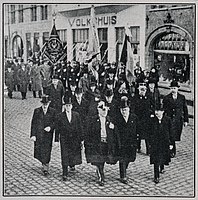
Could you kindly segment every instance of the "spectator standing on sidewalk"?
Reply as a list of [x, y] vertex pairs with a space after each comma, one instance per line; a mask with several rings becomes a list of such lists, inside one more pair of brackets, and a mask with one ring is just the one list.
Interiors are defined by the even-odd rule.
[[50, 102], [48, 96], [42, 96], [42, 101], [41, 99], [42, 106], [40, 107], [35, 109], [34, 112], [31, 124], [31, 136], [30, 134], [31, 140], [35, 141], [34, 142], [34, 158], [38, 159], [42, 164], [42, 169], [45, 177], [49, 174], [49, 164], [51, 156], [52, 145], [54, 129], [55, 125], [55, 111], [54, 109], [49, 107]]
[[170, 85], [171, 93], [165, 96], [163, 100], [163, 104], [165, 112], [171, 119], [172, 123], [173, 132], [173, 136], [171, 140], [171, 144], [173, 147], [171, 150], [171, 156], [172, 158], [175, 157], [176, 153], [176, 141], [180, 141], [181, 139], [181, 135], [183, 127], [183, 126], [187, 126], [188, 122], [189, 122], [188, 115], [188, 110], [186, 101], [185, 96], [181, 94], [178, 92], [179, 86], [177, 81], [172, 81]]
[[81, 146], [82, 138], [82, 129], [80, 117], [79, 113], [72, 111], [72, 104], [71, 97], [66, 96], [64, 99], [64, 112], [62, 112], [57, 115], [56, 122], [56, 128], [55, 141], [58, 142], [60, 141], [61, 153], [61, 160], [63, 172], [63, 181], [67, 181], [68, 171], [68, 166], [70, 166], [71, 171], [75, 171], [75, 165], [79, 165], [82, 164], [82, 157], [81, 152], [82, 144]]
[[20, 70], [19, 68], [18, 75], [18, 80], [20, 91], [22, 96], [22, 100], [26, 99], [26, 96], [28, 84], [30, 79], [29, 78], [29, 74], [27, 69], [24, 63], [22, 63], [21, 68]]
[[5, 72], [5, 84], [7, 87], [8, 93], [8, 97], [12, 99], [12, 93], [14, 89], [14, 74], [12, 70], [10, 64], [7, 68], [7, 70]]
[[45, 77], [44, 76], [42, 69], [39, 65], [39, 61], [37, 60], [33, 62], [35, 63], [34, 64], [31, 70], [30, 75], [30, 80], [32, 84], [33, 97], [36, 98], [36, 92], [38, 91], [39, 98], [41, 98], [42, 94], [42, 83], [41, 76]]

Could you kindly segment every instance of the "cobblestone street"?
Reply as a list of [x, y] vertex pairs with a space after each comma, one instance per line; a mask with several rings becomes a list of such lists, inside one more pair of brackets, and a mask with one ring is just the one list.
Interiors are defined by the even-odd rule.
[[96, 181], [95, 167], [86, 163], [83, 150], [83, 164], [76, 167], [76, 172], [69, 172], [69, 179], [65, 182], [62, 181], [62, 173], [60, 157], [60, 146], [53, 147], [50, 165], [50, 175], [47, 177], [42, 176], [41, 165], [37, 160], [33, 158], [33, 143], [30, 139], [30, 126], [34, 108], [40, 106], [40, 98], [33, 98], [31, 91], [27, 95], [27, 100], [21, 100], [20, 92], [14, 92], [13, 99], [9, 99], [6, 95], [4, 101], [4, 192], [4, 196], [33, 195], [53, 195], [98, 196], [131, 196], [144, 197], [149, 196], [178, 197], [193, 197], [195, 192], [194, 185], [194, 119], [190, 119], [189, 126], [184, 128], [181, 142], [177, 143], [177, 152], [176, 157], [172, 159], [170, 165], [165, 167], [165, 173], [160, 176], [160, 183], [156, 185], [153, 181], [153, 165], [150, 165], [149, 158], [145, 153], [144, 140], [142, 143], [142, 153], [138, 154], [135, 162], [130, 164], [127, 172], [129, 181], [128, 186], [119, 182], [119, 170], [118, 163], [115, 165], [105, 165], [106, 182], [104, 187], [99, 186]]

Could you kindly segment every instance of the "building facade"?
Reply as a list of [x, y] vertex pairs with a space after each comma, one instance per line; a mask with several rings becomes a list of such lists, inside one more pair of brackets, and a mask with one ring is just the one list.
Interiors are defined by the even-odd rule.
[[[53, 13], [55, 13], [56, 25], [60, 38], [65, 45], [67, 45], [67, 60], [78, 60], [79, 58], [78, 51], [82, 44], [89, 46], [90, 34], [90, 18], [91, 4], [56, 4], [48, 5], [38, 4], [33, 5], [27, 4], [22, 5], [18, 4], [4, 4], [4, 20], [5, 28], [4, 32], [5, 44], [5, 56], [10, 57], [22, 57], [25, 61], [33, 53], [39, 51], [45, 42], [49, 39], [49, 35], [52, 27]], [[129, 27], [132, 35], [132, 44], [134, 52], [134, 63], [139, 63], [144, 69], [145, 35], [145, 5], [136, 5], [128, 4], [130, 5], [121, 4], [117, 5], [103, 4], [95, 4], [95, 14], [100, 45], [101, 55], [102, 59], [106, 62], [118, 61], [121, 52], [125, 31], [125, 27]]]
[[148, 68], [155, 66], [159, 68], [160, 70], [161, 81], [167, 81], [171, 80], [175, 73], [181, 83], [184, 87], [193, 85], [194, 72], [195, 58], [194, 48], [195, 34], [195, 5], [191, 4], [163, 4], [159, 5], [146, 5], [146, 26], [145, 59], [145, 63]]

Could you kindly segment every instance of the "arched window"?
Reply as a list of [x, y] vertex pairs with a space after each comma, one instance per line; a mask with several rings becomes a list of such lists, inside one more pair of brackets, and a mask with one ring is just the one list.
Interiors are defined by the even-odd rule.
[[23, 42], [20, 36], [18, 35], [14, 37], [13, 42], [13, 50], [12, 48], [13, 53], [13, 57], [22, 57], [23, 53]]

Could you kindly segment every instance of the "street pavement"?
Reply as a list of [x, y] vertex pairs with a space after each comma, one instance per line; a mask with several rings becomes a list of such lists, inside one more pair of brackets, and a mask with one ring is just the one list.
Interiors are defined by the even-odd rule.
[[82, 165], [77, 166], [75, 172], [69, 172], [69, 176], [67, 181], [63, 182], [61, 177], [62, 173], [60, 155], [60, 146], [53, 146], [50, 167], [50, 175], [46, 177], [42, 175], [41, 166], [40, 162], [33, 158], [33, 143], [30, 139], [30, 134], [31, 120], [34, 108], [40, 106], [40, 98], [32, 98], [32, 93], [28, 91], [27, 100], [21, 100], [20, 92], [14, 92], [13, 99], [9, 99], [6, 95], [4, 99], [4, 178], [4, 187], [3, 195], [7, 197], [17, 196], [49, 195], [54, 197], [56, 196], [97, 197], [101, 196], [104, 197], [108, 196], [115, 197], [121, 196], [142, 197], [176, 197], [180, 198], [185, 197], [190, 198], [195, 195], [194, 176], [194, 120], [190, 119], [189, 126], [184, 128], [182, 136], [182, 141], [177, 143], [177, 155], [172, 160], [169, 166], [165, 166], [165, 173], [160, 176], [160, 183], [156, 185], [153, 181], [153, 165], [150, 165], [149, 158], [145, 153], [145, 145], [143, 140], [142, 145], [142, 153], [137, 154], [136, 162], [130, 164], [127, 173], [129, 183], [126, 185], [119, 182], [119, 170], [118, 165], [105, 165], [105, 175], [106, 179], [105, 186], [101, 187], [96, 182], [95, 167], [85, 161], [84, 150], [82, 151], [83, 159]]

